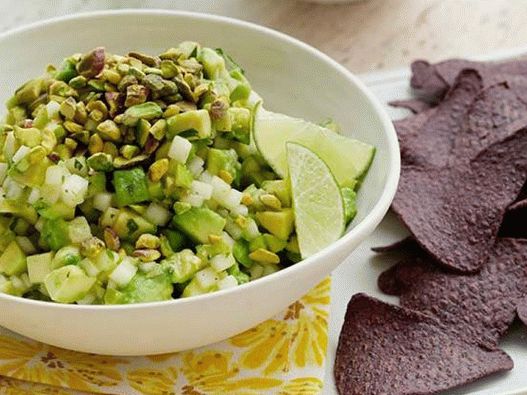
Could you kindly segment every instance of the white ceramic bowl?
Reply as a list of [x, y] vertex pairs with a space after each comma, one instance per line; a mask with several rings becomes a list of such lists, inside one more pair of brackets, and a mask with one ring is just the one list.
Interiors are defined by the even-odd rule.
[[242, 65], [254, 87], [263, 97], [269, 109], [313, 120], [333, 117], [349, 135], [377, 146], [376, 158], [358, 196], [358, 215], [344, 236], [338, 241], [314, 256], [268, 277], [228, 290], [187, 299], [135, 305], [111, 306], [81, 306], [56, 304], [0, 295], [0, 325], [26, 336], [48, 344], [79, 351], [117, 355], [139, 355], [165, 353], [192, 348], [216, 342], [248, 329], [269, 318], [303, 295], [332, 271], [373, 231], [385, 214], [395, 193], [400, 169], [398, 144], [394, 130], [389, 118], [372, 94], [354, 75], [322, 53], [303, 43], [275, 31], [240, 21], [214, 16], [179, 12], [132, 10], [83, 14], [42, 22], [0, 35], [0, 102], [4, 102], [19, 84], [42, 73], [48, 63], [60, 64], [63, 57], [103, 45], [111, 52], [123, 54], [131, 50], [143, 50], [150, 53], [159, 53], [183, 40], [194, 40], [211, 47], [222, 47]]

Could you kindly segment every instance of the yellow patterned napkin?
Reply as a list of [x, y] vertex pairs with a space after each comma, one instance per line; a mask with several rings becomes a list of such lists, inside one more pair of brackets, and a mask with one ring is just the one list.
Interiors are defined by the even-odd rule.
[[37, 394], [69, 395], [80, 391], [106, 394], [147, 395], [170, 394], [195, 395], [256, 395], [269, 394], [292, 395], [314, 395], [322, 392], [328, 328], [330, 279], [328, 278], [280, 314], [256, 327], [225, 341], [194, 350], [171, 354], [141, 357], [107, 357], [68, 351], [23, 338], [0, 327], [0, 377], [0, 394], [14, 395]]

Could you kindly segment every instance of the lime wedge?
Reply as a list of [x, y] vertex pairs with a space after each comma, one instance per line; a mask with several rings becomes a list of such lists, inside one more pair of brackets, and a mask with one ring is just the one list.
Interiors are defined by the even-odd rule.
[[277, 113], [269, 112], [260, 106], [256, 109], [254, 121], [253, 134], [256, 145], [260, 153], [277, 174], [284, 179], [287, 175], [286, 142], [295, 142], [303, 145], [312, 150], [324, 160], [341, 186], [353, 186], [356, 179], [360, 180], [366, 173], [373, 159], [375, 151], [374, 147], [363, 142], [340, 135], [328, 129], [304, 120]]
[[309, 149], [297, 143], [287, 143], [286, 150], [287, 159], [295, 219], [295, 223], [299, 246], [302, 258], [309, 257], [340, 238], [345, 228], [345, 212], [343, 199], [338, 184], [326, 163], [315, 153]]

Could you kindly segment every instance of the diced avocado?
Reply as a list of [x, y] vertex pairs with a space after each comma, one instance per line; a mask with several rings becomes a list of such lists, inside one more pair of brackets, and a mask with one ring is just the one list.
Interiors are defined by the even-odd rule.
[[211, 290], [202, 288], [196, 278], [195, 276], [185, 287], [181, 295], [182, 298], [205, 294], [210, 292]]
[[196, 254], [205, 261], [214, 256], [219, 255], [227, 255], [231, 254], [231, 246], [221, 239], [211, 244], [204, 244], [196, 246]]
[[267, 180], [262, 183], [261, 187], [267, 192], [273, 194], [278, 197], [281, 202], [283, 207], [291, 207], [291, 193], [288, 184], [286, 180]]
[[227, 74], [226, 64], [224, 58], [214, 50], [209, 48], [202, 48], [199, 52], [198, 61], [202, 63], [205, 73], [208, 79], [214, 80], [224, 76]]
[[58, 219], [60, 218], [68, 220], [73, 219], [75, 215], [75, 207], [69, 206], [61, 201], [57, 201], [57, 202], [51, 205], [42, 202], [35, 204], [38, 214], [42, 217], [48, 219]]
[[175, 254], [175, 252], [172, 248], [166, 236], [162, 235], [158, 238], [160, 239], [160, 243], [159, 252], [160, 250], [162, 256], [165, 257], [169, 257]]
[[11, 280], [0, 283], [0, 293], [16, 296], [21, 296], [19, 291], [14, 287], [13, 283]]
[[67, 222], [60, 218], [58, 219], [49, 219], [45, 221], [41, 232], [41, 236], [44, 242], [48, 245], [51, 250], [56, 251], [65, 246], [70, 244], [69, 233], [69, 227]]
[[148, 200], [149, 196], [146, 174], [141, 167], [137, 167], [127, 170], [118, 170], [113, 173], [113, 184], [115, 188], [115, 193], [116, 201], [119, 207], [141, 202]]
[[10, 125], [14, 125], [22, 121], [27, 118], [27, 113], [24, 107], [16, 105], [16, 106], [11, 107], [8, 111], [6, 118], [5, 117], [6, 124]]
[[244, 101], [248, 99], [251, 93], [251, 87], [247, 80], [243, 81], [238, 80], [234, 78], [231, 78], [228, 84], [231, 91], [230, 96], [230, 100], [233, 102], [240, 101]]
[[211, 135], [211, 122], [208, 110], [201, 109], [199, 110], [192, 110], [175, 115], [167, 119], [167, 137], [170, 141], [178, 134], [185, 131], [196, 131], [199, 137], [204, 138]]
[[0, 214], [11, 214], [20, 217], [24, 219], [31, 224], [35, 224], [38, 220], [38, 216], [37, 212], [33, 207], [26, 203], [12, 200], [5, 199], [0, 201]]
[[298, 242], [298, 239], [296, 235], [293, 235], [288, 242], [286, 246], [286, 250], [293, 253], [298, 254], [300, 254], [300, 250]]
[[186, 236], [182, 233], [176, 230], [168, 229], [164, 229], [163, 233], [166, 237], [170, 245], [170, 246], [174, 252], [177, 252], [184, 248], [188, 243], [188, 240]]
[[206, 261], [196, 256], [190, 249], [186, 249], [172, 255], [161, 263], [164, 271], [169, 274], [173, 283], [178, 284], [182, 284], [188, 281], [200, 270], [206, 265]]
[[0, 215], [0, 236], [4, 234], [6, 232], [12, 227], [12, 222], [14, 221], [10, 218], [5, 216]]
[[172, 296], [173, 288], [168, 274], [163, 273], [154, 277], [150, 277], [141, 273], [137, 273], [132, 279], [127, 286], [119, 290], [116, 290], [111, 288], [107, 289], [104, 299], [106, 304], [119, 304], [140, 303], [170, 300]]
[[88, 178], [89, 183], [88, 188], [87, 198], [93, 197], [95, 194], [99, 193], [106, 192], [106, 177], [104, 173], [100, 172], [90, 175]]
[[82, 259], [79, 247], [69, 245], [61, 248], [56, 252], [52, 260], [51, 265], [51, 269], [56, 269], [64, 266], [71, 265], [75, 265], [79, 263]]
[[273, 235], [269, 234], [263, 234], [263, 237], [267, 246], [268, 250], [274, 253], [277, 253], [281, 251], [286, 247], [287, 243], [287, 241], [280, 239], [277, 237]]
[[258, 249], [266, 249], [267, 247], [267, 245], [263, 236], [264, 235], [260, 235], [250, 240], [249, 245], [249, 251], [252, 252]]
[[49, 295], [52, 300], [61, 303], [72, 303], [84, 298], [96, 282], [96, 278], [88, 277], [82, 269], [77, 266], [69, 265], [54, 270], [45, 277], [44, 284]]
[[292, 209], [284, 209], [278, 212], [272, 211], [265, 211], [256, 213], [256, 217], [261, 226], [268, 230], [270, 233], [283, 240], [287, 240], [293, 229], [294, 225], [294, 215]]
[[352, 188], [346, 187], [341, 188], [341, 193], [343, 198], [345, 214], [346, 223], [349, 223], [355, 216], [357, 212], [356, 203], [356, 192]]
[[156, 226], [145, 219], [140, 215], [128, 209], [120, 209], [112, 228], [122, 240], [134, 240], [144, 233], [156, 233]]
[[161, 181], [158, 181], [154, 182], [149, 179], [147, 179], [147, 185], [149, 194], [151, 199], [154, 200], [163, 200], [165, 197], [164, 189]]
[[[250, 110], [242, 107], [232, 107], [227, 110], [227, 113], [231, 121], [231, 127], [232, 137], [237, 140], [245, 144], [250, 144], [250, 139], [252, 124], [252, 119]], [[250, 87], [249, 90], [250, 93]]]
[[52, 270], [51, 264], [53, 257], [53, 252], [41, 253], [43, 254], [32, 255], [27, 257], [27, 268], [30, 282], [33, 284], [38, 284], [43, 282], [45, 278]]
[[9, 169], [8, 175], [21, 184], [33, 187], [42, 185], [45, 179], [47, 169], [52, 163], [47, 157], [47, 151], [41, 146], [36, 146], [22, 159]]
[[[12, 219], [10, 223], [9, 224], [9, 229], [19, 236], [23, 236], [27, 235], [29, 230], [30, 230], [30, 224], [22, 218], [18, 217], [12, 217]], [[2, 233], [0, 228], [0, 234]]]
[[15, 240], [16, 236], [16, 235], [13, 231], [9, 230], [3, 232], [0, 238], [0, 252], [6, 251], [5, 250], [11, 242]]
[[236, 264], [227, 269], [227, 273], [235, 277], [239, 285], [246, 283], [250, 281], [250, 276], [240, 270], [240, 268], [238, 264]]
[[0, 273], [2, 273], [10, 276], [20, 274], [27, 270], [27, 265], [26, 256], [16, 241], [11, 241], [0, 257]]
[[233, 254], [236, 260], [245, 267], [250, 268], [254, 263], [249, 257], [250, 250], [247, 242], [241, 239], [239, 239], [234, 243], [233, 248]]
[[209, 242], [209, 236], [214, 235], [221, 236], [224, 226], [225, 228], [226, 221], [224, 218], [215, 212], [207, 208], [192, 207], [192, 208], [181, 214], [173, 216], [172, 224], [193, 240], [200, 243], [205, 244]]
[[210, 148], [207, 157], [207, 169], [210, 173], [214, 175], [218, 175], [222, 171], [229, 173], [233, 180], [235, 185], [239, 185], [240, 177], [241, 166], [238, 160], [236, 152], [232, 149], [224, 150], [225, 149]]
[[175, 185], [182, 188], [190, 188], [191, 184], [193, 180], [193, 176], [187, 168], [186, 166], [172, 159], [170, 162], [168, 173], [174, 177]]
[[15, 125], [14, 128], [14, 134], [19, 143], [26, 146], [31, 147], [35, 147], [41, 143], [42, 138], [40, 130], [35, 127], [29, 128], [22, 128]]

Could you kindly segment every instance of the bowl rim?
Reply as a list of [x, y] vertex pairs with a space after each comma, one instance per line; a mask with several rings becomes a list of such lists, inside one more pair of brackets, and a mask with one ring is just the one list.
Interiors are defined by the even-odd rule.
[[230, 17], [198, 12], [158, 9], [126, 9], [102, 10], [77, 13], [47, 19], [35, 22], [0, 33], [0, 42], [18, 34], [32, 31], [67, 21], [82, 20], [100, 17], [137, 15], [148, 16], [172, 16], [213, 22], [253, 30], [286, 42], [303, 50], [322, 61], [334, 70], [342, 75], [360, 90], [373, 107], [378, 115], [386, 135], [388, 151], [386, 165], [389, 169], [382, 193], [373, 208], [362, 220], [336, 241], [315, 254], [297, 263], [265, 277], [228, 289], [191, 297], [162, 301], [133, 304], [111, 305], [89, 305], [63, 304], [54, 302], [33, 300], [11, 295], [0, 293], [0, 299], [12, 302], [64, 310], [104, 311], [109, 310], [134, 310], [173, 305], [181, 305], [197, 303], [229, 294], [242, 293], [251, 287], [263, 286], [265, 282], [279, 281], [280, 278], [302, 270], [303, 266], [313, 264], [335, 250], [342, 250], [345, 244], [372, 232], [387, 212], [396, 192], [400, 174], [400, 155], [398, 139], [392, 122], [387, 112], [375, 96], [357, 76], [326, 54], [310, 45], [279, 31], [254, 23]]

